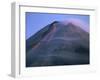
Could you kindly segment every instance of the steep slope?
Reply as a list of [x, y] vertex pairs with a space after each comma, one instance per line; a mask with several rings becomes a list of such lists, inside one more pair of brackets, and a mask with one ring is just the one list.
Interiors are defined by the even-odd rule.
[[53, 24], [58, 22], [56, 21], [52, 22], [54, 23], [49, 24], [35, 34], [28, 39], [26, 41], [26, 52], [27, 52], [36, 45], [39, 41], [45, 37], [45, 35], [47, 35], [50, 31], [52, 27]]
[[73, 24], [74, 23], [69, 23], [65, 25], [66, 24], [64, 24], [60, 22], [56, 21], [48, 25], [44, 28], [38, 32], [33, 36], [29, 39], [27, 40], [26, 44], [28, 45], [25, 47], [29, 49], [27, 49], [26, 58], [26, 65], [27, 67], [40, 66], [50, 66], [63, 65], [67, 65], [84, 64], [89, 64], [89, 34], [83, 30], [79, 27]]

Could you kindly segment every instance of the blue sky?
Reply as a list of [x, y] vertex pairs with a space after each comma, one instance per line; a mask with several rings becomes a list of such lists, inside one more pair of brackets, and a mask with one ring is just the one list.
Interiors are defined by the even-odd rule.
[[88, 24], [88, 26], [84, 27], [86, 31], [87, 30], [89, 29], [89, 19], [89, 15], [80, 15], [76, 14], [78, 15], [74, 14], [57, 14], [43, 13], [38, 13], [30, 12], [26, 12], [25, 17], [26, 17], [25, 21], [26, 19], [26, 39], [27, 39], [37, 32], [44, 27], [49, 24], [53, 22], [54, 21], [62, 21], [70, 19], [77, 19], [83, 21], [87, 26]]

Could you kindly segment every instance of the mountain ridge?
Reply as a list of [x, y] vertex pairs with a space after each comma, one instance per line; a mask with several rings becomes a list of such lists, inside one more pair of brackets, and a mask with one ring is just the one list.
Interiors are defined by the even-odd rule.
[[[50, 24], [46, 26], [30, 38], [26, 41], [26, 65], [27, 67], [36, 66], [45, 66], [60, 65], [83, 64], [89, 64], [89, 33], [88, 33], [79, 27], [71, 23], [69, 23], [66, 25], [58, 21], [55, 21]], [[80, 56], [81, 58], [77, 57]], [[72, 58], [73, 56], [73, 60]]]

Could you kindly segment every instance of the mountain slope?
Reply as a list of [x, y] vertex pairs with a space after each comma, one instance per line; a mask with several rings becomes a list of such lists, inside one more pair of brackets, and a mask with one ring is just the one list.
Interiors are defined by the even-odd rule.
[[72, 23], [70, 23], [66, 24], [66, 25], [61, 22], [56, 21], [48, 25], [34, 35], [26, 41], [26, 49], [27, 47], [26, 52], [27, 52], [26, 55], [26, 65], [27, 67], [40, 66], [49, 66], [64, 65], [68, 65], [85, 64], [89, 64], [89, 34], [83, 30], [79, 27], [77, 26]]

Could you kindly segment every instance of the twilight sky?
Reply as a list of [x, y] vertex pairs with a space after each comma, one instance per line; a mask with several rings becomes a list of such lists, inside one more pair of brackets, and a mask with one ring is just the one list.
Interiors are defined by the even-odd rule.
[[70, 21], [74, 22], [75, 24], [82, 25], [79, 27], [83, 26], [82, 27], [85, 31], [89, 32], [89, 15], [82, 15], [76, 14], [78, 15], [74, 14], [57, 14], [43, 13], [26, 12], [25, 17], [26, 17], [25, 21], [26, 19], [26, 39], [27, 39], [33, 35], [41, 29], [47, 25], [53, 22], [54, 21], [61, 21], [65, 22]]

